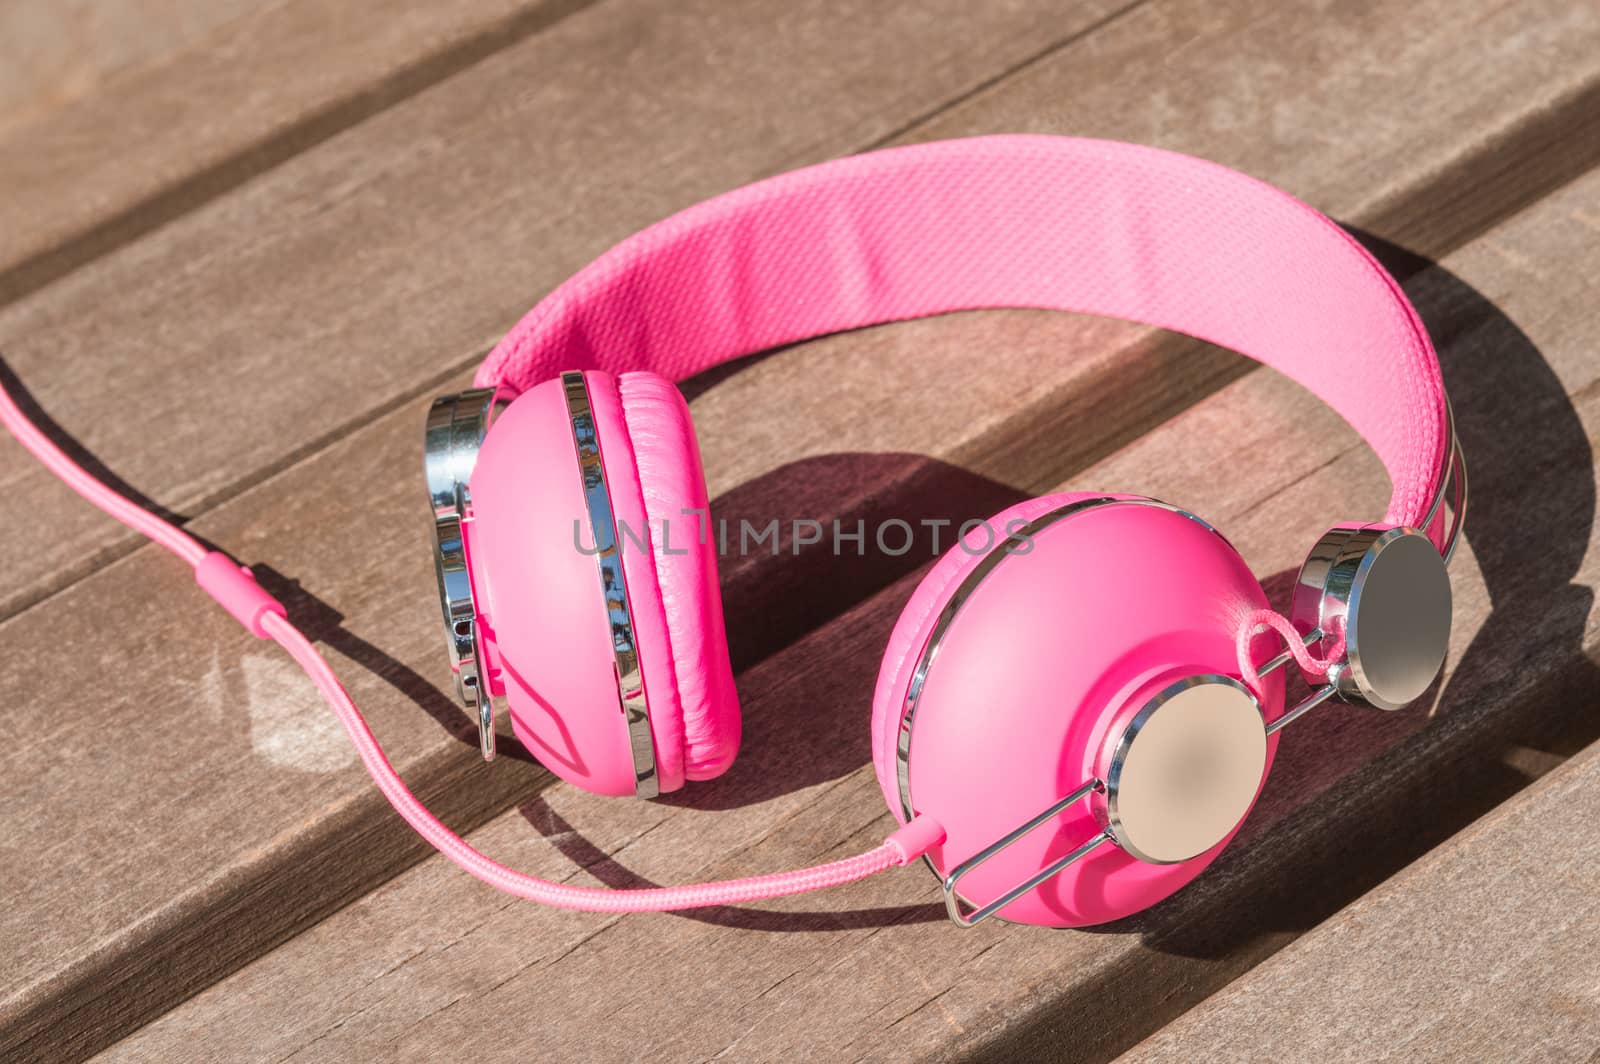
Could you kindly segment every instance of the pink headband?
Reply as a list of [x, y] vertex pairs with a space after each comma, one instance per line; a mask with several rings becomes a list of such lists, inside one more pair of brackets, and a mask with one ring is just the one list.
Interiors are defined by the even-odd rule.
[[957, 310], [990, 307], [1031, 307], [1087, 312], [1160, 326], [1239, 351], [1294, 378], [1340, 413], [1375, 449], [1394, 483], [1385, 522], [1421, 526], [1443, 485], [1451, 433], [1438, 363], [1426, 331], [1390, 276], [1337, 224], [1284, 192], [1216, 164], [1148, 147], [1105, 141], [1007, 135], [911, 146], [838, 160], [771, 178], [689, 208], [620, 243], [541, 301], [486, 358], [476, 382], [518, 393], [566, 369], [647, 370], [679, 380], [739, 356], [831, 332]]

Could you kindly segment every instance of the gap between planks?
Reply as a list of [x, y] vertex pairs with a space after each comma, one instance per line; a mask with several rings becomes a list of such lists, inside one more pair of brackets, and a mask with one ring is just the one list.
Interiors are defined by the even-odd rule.
[[[1594, 890], [1595, 866], [1600, 860], [1600, 745], [1592, 745], [1530, 786], [1118, 1058], [1120, 1064], [1153, 1064], [1196, 1059], [1324, 1062], [1390, 1060], [1450, 1062], [1483, 1058], [1489, 1045], [1498, 1061], [1596, 1060], [1600, 1055], [1600, 895]], [[1443, 920], [1471, 933], [1452, 934]]]
[[[228, 150], [189, 173], [154, 188], [80, 228], [58, 234], [56, 241], [0, 268], [0, 307], [21, 299], [70, 272], [112, 252], [226, 194], [304, 152], [508, 48], [603, 0], [530, 0], [527, 7], [468, 31], [439, 49], [377, 76], [373, 81], [351, 86], [341, 95], [318, 104], [286, 124], [261, 130], [262, 136]], [[191, 52], [145, 74], [152, 77], [179, 76], [192, 58]], [[310, 5], [294, 4], [288, 10], [313, 11]]]
[[[1446, 254], [1600, 162], [1600, 78], [1574, 85], [1551, 105], [1481, 139], [1422, 188], [1395, 190], [1345, 219], [1402, 240], [1412, 249], [1433, 257]], [[841, 148], [840, 155], [972, 132], [963, 121], [964, 109], [1002, 91], [1004, 85], [1026, 75], [1062, 51], [1118, 23], [1155, 0], [1134, 0], [931, 108], [887, 134]], [[475, 365], [487, 347], [451, 361], [432, 376], [399, 391], [215, 489], [193, 497], [175, 517], [184, 524], [271, 477], [307, 460], [346, 436]], [[439, 80], [557, 22], [570, 9], [579, 10], [601, 0], [572, 0], [521, 13], [507, 26], [485, 32], [438, 57], [446, 73], [427, 80], [404, 70], [394, 77], [409, 87], [404, 93], [361, 93], [347, 104], [369, 102], [363, 119], [414, 96]], [[45, 600], [140, 546], [142, 540], [117, 532], [115, 541], [62, 567], [28, 591], [0, 597], [4, 619]], [[1158, 409], [1137, 409], [1083, 458], [1092, 460], [1127, 442], [1254, 366], [1237, 362], [1217, 370], [1187, 395]], [[1148, 357], [1170, 363], [1195, 342], [1171, 335], [1156, 338]], [[274, 157], [274, 167], [347, 127], [340, 127]], [[753, 176], [775, 173], [811, 159], [793, 156]], [[192, 199], [168, 221], [217, 197], [213, 195]], [[1404, 262], [1396, 271], [1402, 281], [1415, 262]], [[0, 274], [0, 307], [5, 305], [5, 274]], [[271, 168], [264, 166], [246, 175], [253, 177]], [[489, 40], [502, 41], [496, 48], [485, 48]], [[383, 98], [381, 108], [367, 98]]]

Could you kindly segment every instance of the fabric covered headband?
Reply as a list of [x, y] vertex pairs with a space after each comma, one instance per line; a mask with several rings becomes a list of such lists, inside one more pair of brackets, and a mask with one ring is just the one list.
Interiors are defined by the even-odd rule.
[[1209, 161], [1118, 141], [1003, 135], [908, 146], [860, 155], [780, 175], [698, 204], [623, 241], [543, 299], [492, 351], [476, 374], [476, 385], [519, 393], [566, 370], [647, 371], [680, 381], [730, 359], [836, 331], [965, 309], [1019, 307], [1074, 311], [1125, 319], [1179, 332], [1240, 352], [1288, 375], [1340, 413], [1370, 444], [1389, 472], [1394, 494], [1384, 521], [1418, 526], [1442, 490], [1451, 435], [1438, 361], [1420, 319], [1391, 276], [1350, 235], [1318, 211], [1270, 185]]

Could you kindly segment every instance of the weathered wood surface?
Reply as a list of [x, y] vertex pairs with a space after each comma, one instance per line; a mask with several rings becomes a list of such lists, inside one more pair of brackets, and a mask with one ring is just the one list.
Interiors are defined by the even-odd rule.
[[[0, 28], [0, 48], [26, 49], [39, 61], [42, 20], [74, 22], [126, 46], [144, 36], [189, 44], [156, 62], [116, 74], [99, 91], [38, 113], [8, 129], [0, 122], [0, 208], [0, 302], [9, 302], [205, 202], [582, 7], [593, 0], [476, 0], [469, 4], [409, 4], [395, 0], [336, 5], [307, 0], [211, 3], [174, 1], [160, 19], [144, 5], [108, 4], [25, 4], [0, 20], [22, 22]], [[226, 13], [235, 18], [210, 34], [198, 33]], [[195, 32], [174, 34], [174, 24]]]
[[[415, 515], [417, 397], [446, 386], [536, 295], [619, 235], [679, 205], [764, 172], [888, 140], [1027, 127], [1143, 139], [1209, 154], [1313, 196], [1320, 205], [1430, 253], [1453, 246], [1596, 156], [1594, 12], [1555, 2], [1490, 9], [1447, 34], [1406, 36], [1416, 5], [1378, 4], [1287, 26], [1247, 5], [1027, 6], [980, 12], [719, 11], [712, 34], [701, 7], [605, 3], [572, 15], [0, 313], [0, 351], [66, 430], [131, 483], [186, 514], [217, 508], [195, 527], [223, 547], [297, 577], [319, 600], [293, 599], [332, 647], [404, 771], [467, 826], [537, 790], [543, 774], [503, 764], [484, 774], [461, 739], [464, 723], [440, 692], [422, 528]], [[0, 595], [9, 608], [38, 603], [0, 628], [7, 649], [0, 685], [18, 742], [4, 756], [13, 788], [1, 817], [17, 850], [42, 849], [0, 872], [14, 905], [0, 923], [8, 960], [0, 1044], [52, 1055], [84, 1051], [205, 985], [416, 858], [418, 851], [371, 793], [311, 694], [275, 656], [218, 621], [167, 560], [147, 550], [68, 585], [131, 546], [12, 451], [4, 453], [4, 519], [17, 554], [41, 560]], [[834, 338], [743, 369], [695, 399], [719, 511], [728, 516], [975, 516], [1051, 484], [1241, 371], [1240, 360], [1119, 325], [1038, 314], [992, 313]], [[741, 664], [752, 664], [901, 571], [880, 561], [820, 583], [818, 558], [728, 567], [731, 633]], [[94, 692], [84, 714], [40, 712], [35, 662], [57, 655], [63, 640], [100, 656], [75, 668], [75, 688]], [[1031, 387], [985, 391], [969, 369], [972, 350], [992, 351]], [[892, 418], [849, 416], [896, 392], [909, 364], [931, 385]], [[951, 117], [917, 121], [968, 94]], [[828, 402], [796, 409], [802, 392]]]
[[[44, 289], [0, 314], [0, 350], [43, 406], [97, 458], [166, 508], [193, 516], [464, 368], [538, 296], [612, 241], [674, 209], [758, 175], [895, 139], [1024, 128], [1112, 135], [1199, 151], [1309, 195], [1320, 206], [1430, 255], [1443, 253], [1561, 175], [1580, 170], [1600, 155], [1600, 12], [1561, 0], [1495, 5], [1387, 0], [1359, 9], [1263, 15], [1258, 4], [1179, 2], [969, 5], [722, 4], [611, 0], [575, 14]], [[76, 521], [77, 502], [33, 467], [13, 461], [0, 517], [17, 530], [13, 551], [34, 563], [0, 572], [0, 616], [30, 604], [135, 544], [111, 525]], [[971, 98], [954, 116], [921, 126], [954, 98]], [[1012, 69], [1020, 67], [1022, 98], [1008, 105]], [[1123, 379], [1160, 369], [1153, 354]]]
[[[172, 510], [191, 515], [286, 466], [469, 365], [542, 293], [617, 239], [678, 207], [772, 171], [865, 147], [1104, 17], [1112, 0], [1082, 0], [1064, 13], [1045, 0], [980, 10], [955, 1], [836, 9], [825, 0], [740, 4], [611, 0], [574, 14], [311, 150], [0, 312], [0, 351], [46, 409], [116, 474]], [[0, 573], [0, 616], [35, 600], [137, 542], [107, 525], [71, 520], [77, 504], [38, 469], [7, 460], [13, 482], [1, 512], [34, 564]]]
[[1593, 746], [1360, 899], [1121, 1058], [1129, 1064], [1194, 1060], [1198, 1046], [1213, 1061], [1514, 1061], [1592, 1061], [1600, 1057], [1600, 833], [1600, 746]]
[[57, 113], [69, 102], [92, 95], [106, 96], [107, 87], [134, 71], [156, 65], [263, 5], [262, 0], [10, 0], [0, 6], [0, 136], [15, 126], [47, 114]]
[[[820, 896], [690, 914], [615, 917], [554, 912], [496, 895], [437, 858], [419, 865], [111, 1048], [106, 1060], [201, 1060], [206, 1039], [223, 1039], [248, 1059], [416, 1058], [444, 1046], [473, 1059], [517, 1059], [534, 1046], [557, 1057], [685, 1059], [854, 1058], [1103, 1059], [1127, 1048], [1436, 845], [1600, 734], [1593, 712], [1600, 619], [1593, 598], [1600, 571], [1593, 441], [1600, 436], [1600, 362], [1591, 340], [1597, 317], [1586, 279], [1599, 267], [1600, 171], [1492, 230], [1408, 286], [1439, 342], [1479, 500], [1454, 572], [1458, 611], [1446, 679], [1425, 704], [1396, 714], [1329, 705], [1287, 731], [1267, 792], [1234, 848], [1190, 889], [1141, 917], [1092, 933], [991, 925], [964, 934], [946, 926], [931, 877], [915, 866]], [[915, 578], [909, 578], [742, 674], [747, 748], [730, 776], [669, 803], [615, 802], [556, 785], [473, 834], [480, 848], [538, 874], [618, 886], [748, 874], [842, 855], [868, 846], [891, 826], [867, 761], [866, 710], [882, 643]], [[1388, 492], [1378, 463], [1336, 416], [1279, 375], [1254, 372], [1063, 485], [1137, 490], [1179, 502], [1216, 521], [1280, 595], [1304, 548], [1331, 520], [1380, 512]], [[1209, 1056], [1203, 1039], [1180, 1047], [1185, 1060]], [[1251, 476], [1217, 477], [1248, 462]]]

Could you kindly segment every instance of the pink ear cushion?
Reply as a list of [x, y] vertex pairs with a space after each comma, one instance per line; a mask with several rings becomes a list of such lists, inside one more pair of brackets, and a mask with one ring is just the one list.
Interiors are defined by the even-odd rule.
[[625, 584], [649, 709], [658, 783], [662, 794], [682, 788], [685, 777], [683, 725], [668, 624], [652, 551], [641, 549], [635, 538], [642, 537], [649, 519], [618, 381], [608, 373], [591, 371], [585, 374], [620, 547]]
[[952, 545], [926, 574], [903, 609], [888, 642], [875, 691], [872, 716], [872, 745], [875, 771], [887, 804], [898, 820], [904, 821], [895, 766], [895, 749], [899, 718], [917, 659], [947, 601], [965, 577], [986, 556], [985, 545], [1000, 543], [1006, 537], [1008, 521], [1027, 522], [1064, 505], [1106, 493], [1079, 492], [1054, 494], [1025, 500], [1000, 512], [986, 522], [992, 531], [992, 540], [976, 527], [962, 541]]
[[673, 663], [682, 722], [684, 776], [694, 780], [712, 779], [728, 769], [737, 754], [741, 734], [740, 711], [728, 653], [715, 553], [715, 537], [710, 534], [708, 501], [702, 465], [688, 407], [674, 383], [651, 372], [623, 373], [618, 380], [624, 420], [630, 437], [650, 531], [651, 553]]

